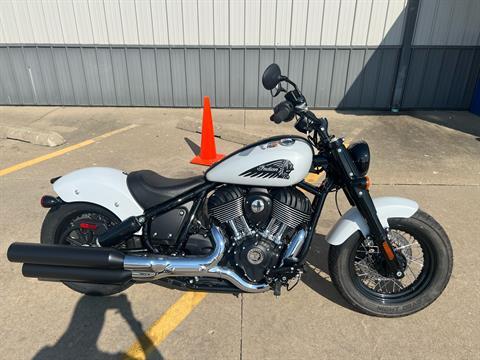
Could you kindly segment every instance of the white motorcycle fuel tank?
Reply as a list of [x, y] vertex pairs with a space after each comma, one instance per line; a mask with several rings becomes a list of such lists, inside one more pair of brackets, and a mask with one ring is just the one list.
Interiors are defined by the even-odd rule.
[[282, 187], [295, 185], [303, 180], [308, 174], [311, 166], [313, 154], [313, 149], [306, 139], [298, 136], [278, 136], [269, 138], [247, 146], [231, 154], [207, 170], [206, 175], [207, 180], [214, 182], [264, 187]]

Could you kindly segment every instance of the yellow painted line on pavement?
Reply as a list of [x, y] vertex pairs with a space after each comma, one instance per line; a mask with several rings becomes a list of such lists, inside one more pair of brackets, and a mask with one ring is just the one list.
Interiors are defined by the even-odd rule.
[[184, 294], [148, 329], [140, 339], [133, 344], [125, 354], [124, 359], [146, 359], [155, 347], [159, 346], [177, 326], [181, 324], [206, 296], [206, 293], [196, 292], [188, 292]]
[[79, 143], [72, 145], [51, 153], [29, 160], [19, 163], [4, 169], [0, 169], [0, 177], [20, 170], [37, 164], [50, 159], [63, 155], [67, 153], [81, 148], [122, 132], [129, 130], [138, 126], [137, 124], [134, 124], [118, 129]]

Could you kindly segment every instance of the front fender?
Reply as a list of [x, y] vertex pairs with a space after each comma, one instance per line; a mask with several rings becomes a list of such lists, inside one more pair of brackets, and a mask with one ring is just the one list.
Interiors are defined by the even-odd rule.
[[71, 172], [55, 181], [53, 185], [53, 189], [63, 201], [68, 203], [75, 202], [86, 202], [99, 205], [109, 210], [117, 216], [122, 221], [131, 216], [137, 216], [143, 214], [143, 209], [135, 200], [129, 191], [126, 180], [127, 176], [124, 172], [115, 169], [102, 167], [90, 167]]
[[[329, 232], [326, 237], [327, 242], [331, 245], [339, 245], [348, 239], [351, 235], [357, 231], [360, 231], [364, 236], [368, 236], [370, 232], [369, 226], [356, 207], [353, 207], [343, 215]], [[373, 199], [373, 200], [377, 213], [377, 215], [381, 223], [385, 228], [389, 226], [388, 221], [389, 218], [410, 218], [419, 208], [418, 204], [415, 201], [398, 197], [381, 197]]]

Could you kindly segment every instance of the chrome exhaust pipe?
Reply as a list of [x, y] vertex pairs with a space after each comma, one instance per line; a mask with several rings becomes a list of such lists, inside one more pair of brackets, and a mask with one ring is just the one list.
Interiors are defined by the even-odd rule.
[[247, 292], [263, 292], [269, 289], [268, 284], [253, 284], [247, 281], [230, 269], [217, 266], [224, 254], [225, 250], [225, 238], [217, 227], [212, 226], [211, 232], [215, 247], [210, 255], [203, 257], [190, 257], [192, 258], [178, 257], [144, 256], [133, 256], [127, 255], [124, 259], [124, 269], [132, 272], [132, 278], [137, 281], [151, 281], [169, 277], [179, 276], [190, 277], [203, 277], [220, 278], [228, 281], [241, 290]]

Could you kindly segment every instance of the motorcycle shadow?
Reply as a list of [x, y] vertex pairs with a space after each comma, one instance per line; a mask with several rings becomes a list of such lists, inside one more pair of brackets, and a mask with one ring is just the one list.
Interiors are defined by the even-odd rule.
[[337, 290], [331, 280], [328, 267], [328, 255], [329, 245], [326, 241], [325, 236], [320, 234], [315, 234], [312, 242], [311, 249], [307, 257], [306, 270], [302, 277], [302, 282], [323, 297], [339, 305], [349, 309], [355, 311], [341, 295]]
[[[111, 353], [100, 350], [97, 346], [97, 342], [101, 333], [105, 320], [107, 310], [114, 310], [118, 311], [129, 325], [139, 341], [143, 348], [145, 353], [149, 352], [148, 359], [163, 359], [163, 357], [153, 344], [149, 338], [145, 336], [142, 324], [135, 317], [132, 310], [131, 304], [125, 294], [108, 297], [100, 297], [84, 296], [78, 301], [68, 327], [65, 332], [53, 346], [45, 346], [32, 358], [37, 360], [56, 359], [98, 359], [102, 360], [125, 359], [130, 359], [124, 352]], [[122, 336], [121, 332], [115, 336]]]

